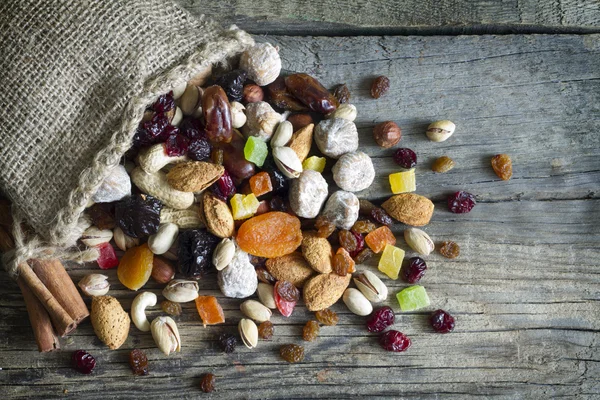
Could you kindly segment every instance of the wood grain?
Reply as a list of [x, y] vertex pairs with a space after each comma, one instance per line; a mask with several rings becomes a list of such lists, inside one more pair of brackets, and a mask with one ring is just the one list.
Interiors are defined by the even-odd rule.
[[[240, 301], [222, 297], [213, 276], [199, 282], [203, 293], [217, 296], [225, 311], [227, 324], [203, 329], [193, 304], [186, 304], [178, 323], [182, 337], [182, 353], [165, 357], [154, 346], [151, 336], [134, 328], [122, 349], [109, 352], [94, 335], [87, 320], [62, 344], [63, 352], [38, 354], [18, 289], [4, 274], [0, 282], [0, 385], [6, 398], [65, 398], [63, 390], [80, 399], [140, 397], [151, 398], [348, 398], [354, 396], [390, 398], [493, 398], [506, 399], [565, 397], [591, 399], [600, 394], [600, 250], [600, 35], [533, 36], [441, 37], [265, 38], [280, 45], [285, 69], [313, 73], [328, 87], [346, 81], [359, 111], [358, 124], [362, 149], [373, 157], [378, 173], [374, 186], [360, 196], [380, 200], [390, 195], [385, 175], [395, 169], [389, 150], [377, 149], [371, 137], [371, 126], [382, 120], [395, 120], [403, 129], [402, 145], [418, 152], [417, 193], [432, 197], [437, 208], [426, 230], [436, 242], [451, 239], [461, 244], [461, 257], [450, 261], [435, 253], [427, 257], [428, 271], [422, 281], [432, 299], [432, 306], [420, 312], [400, 313], [393, 295], [407, 284], [386, 279], [391, 295], [386, 303], [398, 311], [395, 327], [412, 337], [413, 346], [402, 355], [382, 352], [374, 335], [364, 330], [364, 319], [349, 313], [342, 303], [333, 307], [341, 315], [338, 327], [323, 327], [318, 341], [306, 344], [306, 362], [291, 366], [278, 359], [278, 347], [286, 343], [300, 343], [301, 327], [312, 315], [301, 305], [290, 318], [272, 317], [277, 331], [271, 342], [261, 342], [254, 352], [241, 346], [230, 356], [220, 352], [215, 339], [223, 332], [236, 333]], [[461, 188], [477, 195], [478, 205], [467, 215], [450, 214], [444, 204], [445, 194]], [[430, 143], [422, 132], [432, 119], [449, 118], [458, 124], [455, 136], [443, 143]], [[432, 334], [427, 321], [430, 310], [445, 308], [457, 317], [457, 329], [449, 335]], [[92, 376], [81, 375], [69, 368], [70, 350], [84, 348], [96, 355], [99, 365]], [[500, 181], [489, 168], [490, 156], [503, 151], [513, 156], [515, 173], [509, 182]], [[134, 347], [145, 349], [152, 363], [149, 377], [133, 377], [127, 364], [128, 352]], [[392, 81], [391, 93], [376, 101], [367, 96], [371, 77], [385, 73]], [[110, 270], [111, 294], [119, 298], [127, 311], [136, 293], [126, 290]], [[428, 169], [436, 156], [450, 155], [458, 165], [448, 174], [435, 174]], [[210, 396], [199, 393], [200, 376], [207, 371], [217, 374], [217, 390]], [[71, 265], [69, 273], [75, 282], [92, 270]], [[400, 247], [408, 249], [402, 238], [403, 225], [393, 226]], [[160, 285], [150, 282], [146, 288], [160, 295]], [[376, 259], [361, 267], [375, 270]], [[150, 318], [161, 314], [157, 309], [150, 311]]]

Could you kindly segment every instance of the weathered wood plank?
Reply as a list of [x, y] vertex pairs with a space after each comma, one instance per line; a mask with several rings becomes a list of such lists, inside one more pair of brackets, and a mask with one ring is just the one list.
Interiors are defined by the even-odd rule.
[[340, 0], [277, 2], [262, 0], [213, 1], [177, 0], [181, 5], [196, 15], [206, 14], [227, 24], [236, 24], [245, 30], [255, 34], [308, 35], [353, 35], [371, 33], [406, 34], [461, 34], [477, 34], [502, 33], [524, 30], [535, 33], [550, 29], [557, 30], [573, 28], [596, 30], [600, 27], [600, 5], [594, 0], [562, 0], [553, 2], [540, 0], [477, 1], [463, 0], [456, 1], [412, 0], [399, 2], [394, 0], [372, 1], [360, 0], [346, 1]]
[[[600, 183], [600, 36], [568, 36], [320, 38], [268, 37], [280, 45], [285, 68], [313, 73], [328, 86], [346, 81], [358, 108], [361, 149], [374, 157], [379, 178], [366, 196], [379, 200], [390, 195], [385, 175], [395, 169], [389, 152], [377, 148], [370, 137], [373, 124], [391, 118], [403, 128], [402, 146], [411, 147], [419, 154], [418, 193], [432, 197], [437, 207], [433, 218], [425, 230], [437, 241], [455, 239], [462, 247], [461, 257], [450, 261], [435, 253], [426, 258], [429, 269], [423, 281], [433, 303], [428, 311], [398, 314], [395, 327], [412, 337], [413, 347], [403, 355], [381, 352], [375, 337], [364, 330], [364, 319], [350, 313], [342, 303], [334, 306], [342, 322], [336, 327], [322, 327], [319, 341], [307, 344], [306, 362], [288, 366], [277, 358], [279, 344], [298, 342], [302, 326], [312, 316], [301, 304], [290, 318], [273, 317], [277, 333], [271, 342], [261, 342], [256, 352], [240, 347], [232, 355], [221, 354], [215, 341], [220, 333], [234, 332], [240, 316], [238, 300], [224, 298], [215, 287], [215, 276], [199, 281], [203, 293], [216, 295], [226, 311], [227, 324], [203, 329], [193, 304], [186, 304], [179, 320], [184, 352], [164, 358], [154, 346], [151, 336], [133, 328], [124, 348], [109, 352], [98, 342], [88, 321], [63, 343], [64, 352], [38, 355], [17, 286], [0, 274], [0, 384], [7, 398], [62, 398], [65, 390], [81, 399], [143, 396], [147, 398], [198, 398], [199, 375], [209, 371], [217, 375], [218, 388], [211, 398], [348, 398], [352, 396], [442, 398], [494, 397], [503, 399], [564, 397], [593, 398], [600, 389], [599, 313], [600, 291]], [[479, 204], [467, 215], [449, 214], [443, 202], [446, 192], [462, 188], [476, 194]], [[422, 134], [429, 120], [448, 117], [459, 125], [456, 133], [448, 142], [433, 144]], [[432, 334], [427, 324], [429, 310], [446, 308], [458, 317], [456, 331], [448, 335]], [[69, 367], [70, 350], [85, 348], [98, 357], [98, 368], [91, 377], [79, 375]], [[489, 156], [504, 151], [514, 156], [515, 175], [510, 182], [500, 182], [490, 170]], [[128, 351], [134, 347], [146, 349], [151, 361], [151, 376], [132, 378], [127, 362]], [[378, 101], [368, 98], [370, 77], [384, 73], [392, 79], [392, 92]], [[437, 175], [428, 170], [433, 159], [444, 154], [454, 157], [458, 166], [448, 174]], [[109, 274], [113, 293], [128, 310], [135, 295], [120, 285], [113, 269]], [[75, 282], [91, 270], [70, 265], [70, 274]], [[392, 294], [407, 286], [404, 282], [386, 280]], [[400, 247], [408, 249], [402, 238], [403, 225], [394, 226]], [[160, 286], [150, 282], [146, 288], [159, 294]], [[397, 310], [394, 296], [385, 302]], [[361, 267], [374, 269], [376, 259]]]

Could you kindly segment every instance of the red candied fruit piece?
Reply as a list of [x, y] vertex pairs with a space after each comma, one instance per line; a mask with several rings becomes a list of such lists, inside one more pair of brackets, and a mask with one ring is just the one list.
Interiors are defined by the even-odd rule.
[[280, 282], [277, 282], [274, 288], [274, 299], [277, 307], [280, 312], [284, 317], [288, 317], [292, 315], [294, 309], [298, 301], [288, 301], [281, 297], [277, 289], [277, 284]]
[[119, 262], [114, 249], [112, 245], [108, 242], [96, 246], [98, 249], [100, 254], [97, 260], [99, 267], [104, 270], [113, 268], [118, 266]]

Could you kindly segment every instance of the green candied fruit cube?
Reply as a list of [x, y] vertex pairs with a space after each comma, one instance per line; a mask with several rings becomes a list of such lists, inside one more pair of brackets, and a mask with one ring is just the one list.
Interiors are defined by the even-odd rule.
[[244, 149], [244, 155], [246, 160], [254, 163], [257, 167], [262, 167], [267, 156], [268, 152], [267, 144], [259, 138], [251, 136], [247, 140]]
[[314, 170], [321, 173], [323, 172], [326, 165], [326, 160], [324, 157], [312, 156], [304, 160], [303, 165], [303, 169], [309, 169]]
[[396, 280], [398, 279], [399, 272], [405, 255], [405, 252], [401, 249], [392, 245], [388, 244], [385, 247], [381, 257], [378, 264], [378, 269], [385, 274], [391, 279]]
[[424, 287], [419, 285], [415, 285], [404, 289], [396, 294], [397, 299], [399, 304], [402, 311], [412, 311], [420, 309], [426, 307], [430, 305], [430, 301], [428, 296]]

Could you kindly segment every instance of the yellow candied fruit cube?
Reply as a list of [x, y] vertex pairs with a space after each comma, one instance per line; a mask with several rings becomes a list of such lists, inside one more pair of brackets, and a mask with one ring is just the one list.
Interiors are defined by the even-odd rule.
[[302, 166], [304, 170], [308, 169], [316, 171], [320, 173], [322, 173], [324, 170], [326, 163], [326, 158], [322, 157], [312, 156], [306, 159], [305, 159], [302, 165]]
[[386, 274], [389, 278], [394, 280], [398, 279], [399, 272], [405, 255], [405, 252], [401, 249], [392, 245], [387, 244], [385, 248], [379, 261], [378, 268], [382, 273]]
[[415, 173], [413, 168], [412, 170], [395, 173], [389, 175], [389, 181], [391, 188], [392, 193], [397, 194], [401, 193], [414, 192], [416, 189]]
[[231, 198], [230, 202], [232, 209], [233, 216], [235, 220], [240, 220], [252, 217], [258, 209], [260, 203], [254, 194], [244, 195], [238, 193]]

